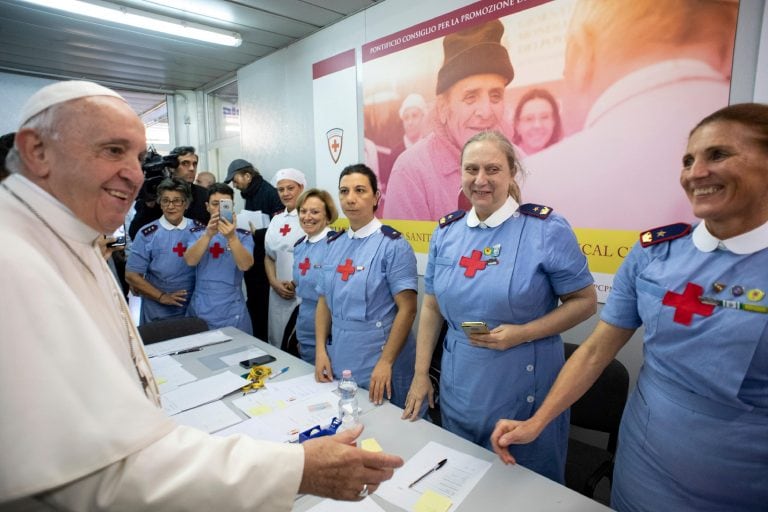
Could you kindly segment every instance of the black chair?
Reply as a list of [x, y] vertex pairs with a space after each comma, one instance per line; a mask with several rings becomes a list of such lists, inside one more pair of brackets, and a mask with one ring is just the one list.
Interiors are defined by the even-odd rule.
[[196, 317], [174, 317], [147, 323], [138, 327], [139, 332], [145, 345], [180, 337], [194, 334], [208, 330], [208, 325], [203, 319]]
[[[571, 425], [608, 434], [607, 446], [603, 448], [571, 438], [569, 440], [565, 480], [568, 487], [584, 495], [607, 504], [609, 496], [595, 496], [596, 485], [605, 477], [611, 484], [620, 421], [627, 399], [629, 384], [629, 375], [625, 366], [615, 358], [606, 368], [594, 384], [571, 408]], [[565, 343], [565, 359], [571, 356], [579, 345]]]
[[300, 357], [298, 345], [299, 343], [296, 334], [296, 324], [300, 306], [302, 305], [297, 305], [294, 309], [286, 325], [281, 344], [281, 350], [290, 354], [296, 357]]

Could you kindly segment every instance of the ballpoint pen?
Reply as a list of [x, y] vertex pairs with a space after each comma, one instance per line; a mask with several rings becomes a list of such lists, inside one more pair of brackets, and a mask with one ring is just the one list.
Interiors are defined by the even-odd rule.
[[202, 350], [202, 347], [196, 347], [198, 348], [194, 348], [182, 350], [171, 353], [167, 355], [178, 355], [183, 354], [200, 351]]
[[422, 480], [429, 475], [443, 467], [447, 461], [447, 459], [443, 459], [421, 476], [410, 484], [407, 488], [411, 488]]
[[288, 371], [289, 369], [289, 367], [285, 367], [274, 373], [269, 376], [269, 379], [272, 379]]

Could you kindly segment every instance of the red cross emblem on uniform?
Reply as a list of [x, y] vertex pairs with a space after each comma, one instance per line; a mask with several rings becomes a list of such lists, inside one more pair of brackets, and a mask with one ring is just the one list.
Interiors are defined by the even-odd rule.
[[278, 231], [280, 232], [282, 236], [286, 236], [291, 230], [291, 227], [287, 223]]
[[464, 275], [470, 278], [474, 277], [477, 271], [486, 269], [487, 262], [482, 261], [482, 252], [478, 250], [472, 250], [471, 257], [461, 256], [459, 265], [466, 268]]
[[337, 272], [342, 274], [342, 281], [348, 281], [349, 276], [355, 273], [355, 268], [352, 264], [352, 259], [347, 258], [344, 265], [337, 265]]
[[223, 253], [226, 251], [220, 246], [219, 242], [216, 242], [213, 246], [209, 248], [209, 251], [213, 256], [216, 259]]
[[183, 257], [186, 247], [180, 242], [178, 242], [176, 246], [173, 248], [173, 252], [177, 253], [178, 257]]
[[710, 316], [714, 309], [714, 305], [703, 304], [699, 299], [703, 293], [703, 288], [696, 284], [688, 282], [682, 295], [671, 291], [667, 292], [664, 297], [662, 303], [667, 306], [671, 306], [676, 308], [673, 318], [674, 322], [686, 325], [690, 325], [694, 314], [705, 316]]
[[298, 267], [301, 271], [301, 276], [306, 275], [306, 272], [309, 270], [310, 266], [310, 261], [306, 256], [303, 262], [299, 263]]

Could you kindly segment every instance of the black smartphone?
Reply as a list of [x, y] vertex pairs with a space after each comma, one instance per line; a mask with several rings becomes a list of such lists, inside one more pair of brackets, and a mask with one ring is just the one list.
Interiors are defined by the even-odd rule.
[[242, 361], [238, 364], [244, 368], [249, 369], [252, 367], [267, 364], [276, 360], [274, 356], [268, 354], [247, 360]]

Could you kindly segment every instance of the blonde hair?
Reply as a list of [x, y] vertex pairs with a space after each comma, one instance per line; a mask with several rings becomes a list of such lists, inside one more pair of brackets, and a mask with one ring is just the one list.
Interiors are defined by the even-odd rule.
[[461, 159], [463, 162], [464, 153], [469, 145], [475, 142], [487, 141], [492, 142], [505, 154], [512, 176], [512, 181], [509, 187], [509, 195], [519, 203], [521, 203], [521, 193], [519, 185], [517, 182], [517, 176], [522, 174], [522, 168], [517, 157], [513, 144], [499, 131], [490, 130], [479, 132], [470, 138], [464, 145], [461, 152]]
[[310, 197], [316, 197], [324, 203], [326, 216], [329, 225], [338, 220], [338, 212], [332, 197], [330, 193], [324, 190], [316, 188], [312, 188], [303, 192], [299, 197], [297, 201], [297, 211], [301, 208], [304, 202]]

